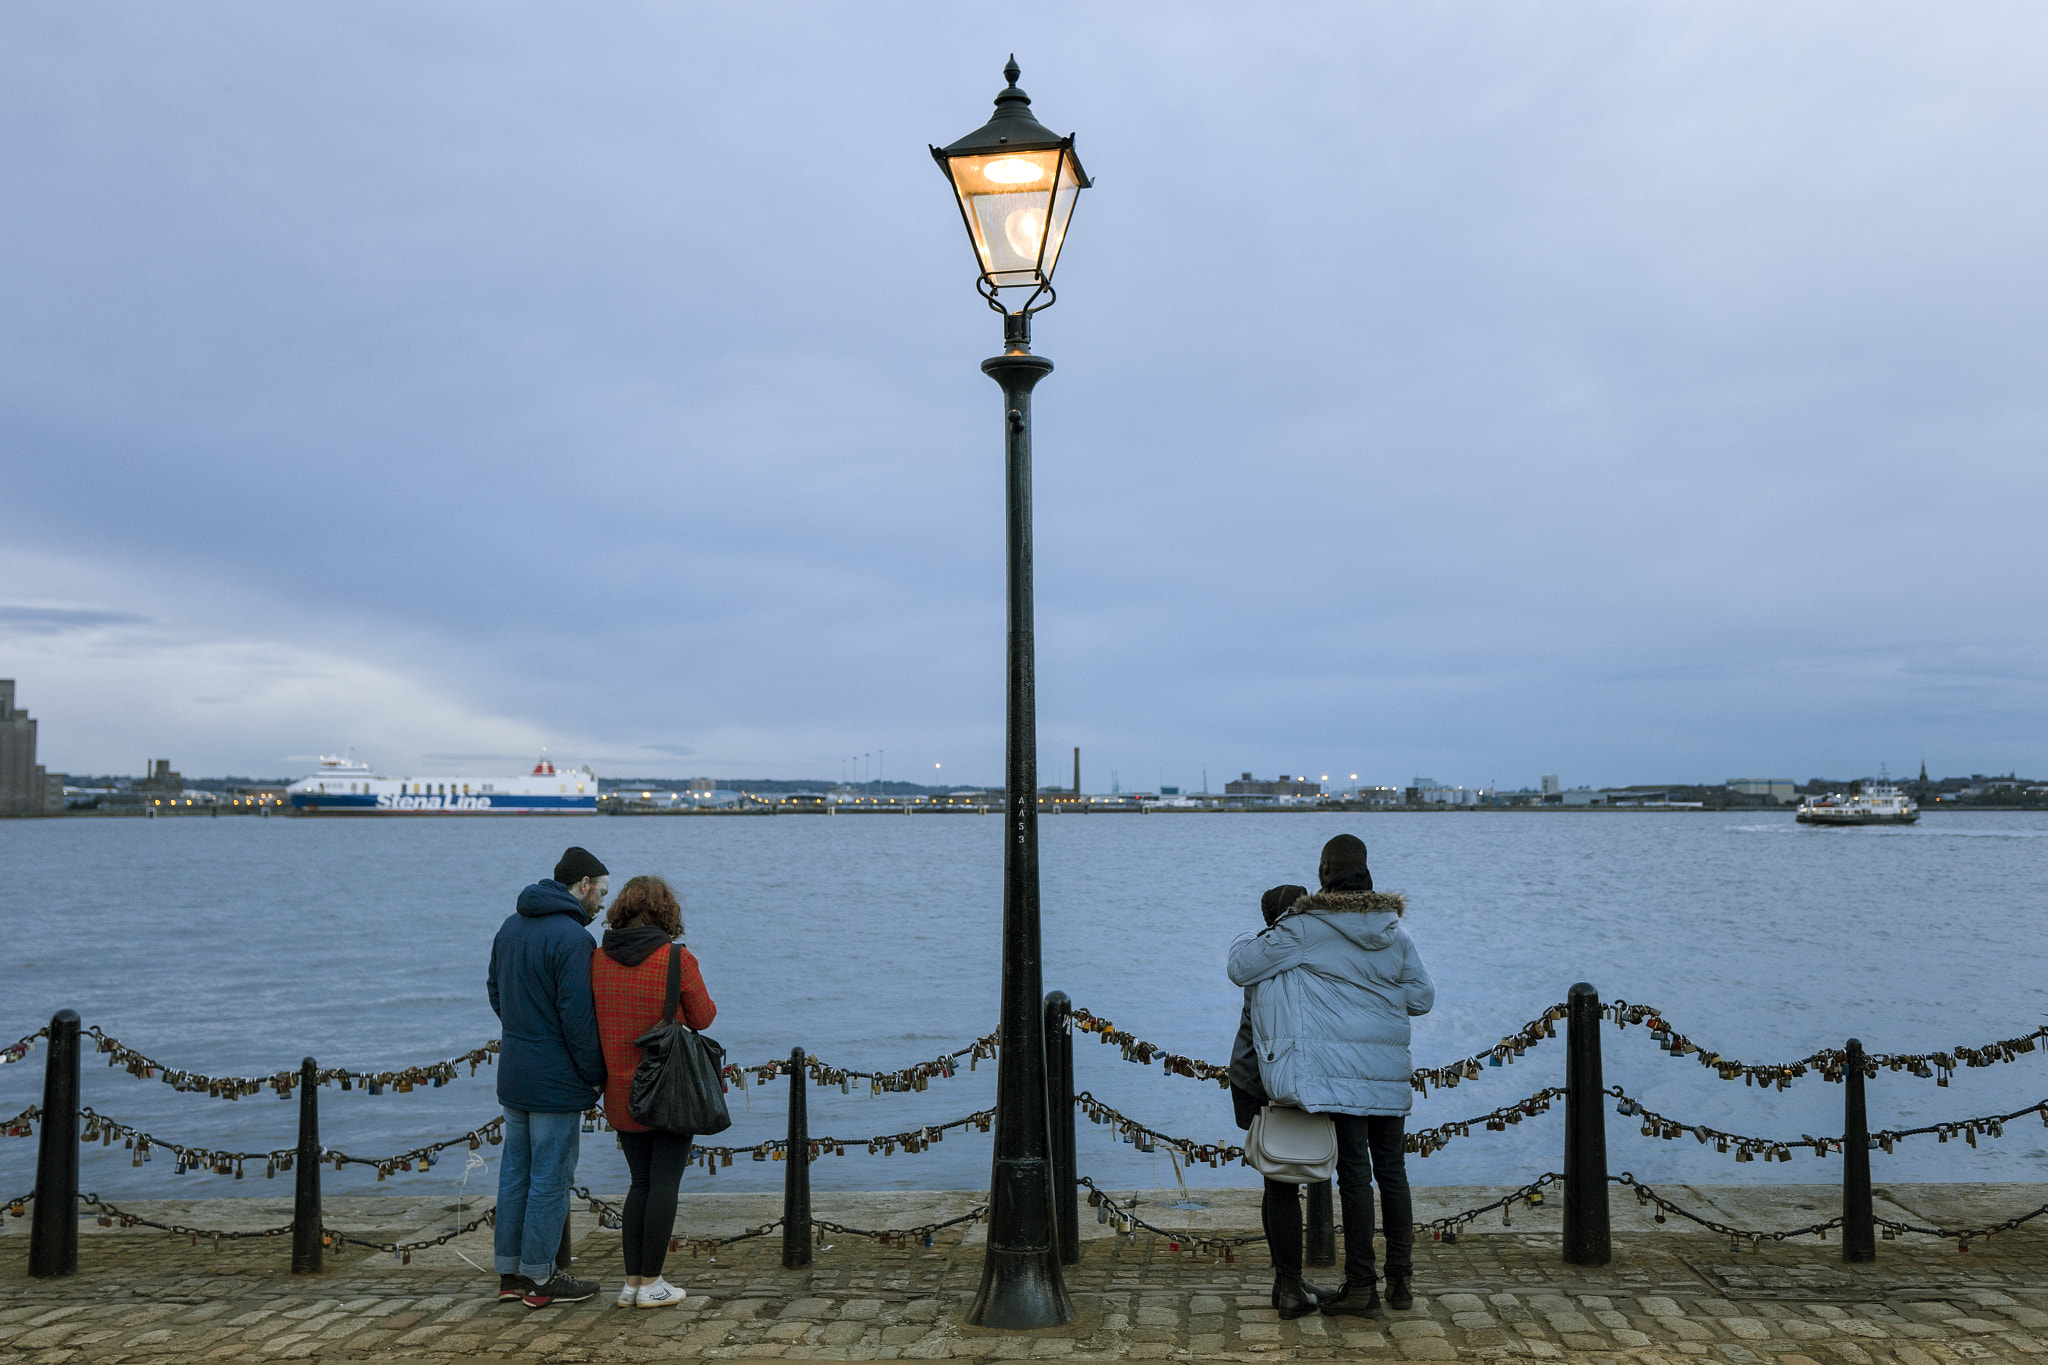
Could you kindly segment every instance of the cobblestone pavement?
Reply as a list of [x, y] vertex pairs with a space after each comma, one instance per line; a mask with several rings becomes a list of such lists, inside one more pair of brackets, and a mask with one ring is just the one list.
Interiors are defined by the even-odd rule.
[[980, 1281], [981, 1240], [953, 1229], [927, 1249], [845, 1240], [817, 1251], [814, 1267], [783, 1271], [776, 1237], [740, 1244], [715, 1260], [672, 1256], [667, 1275], [691, 1294], [681, 1307], [635, 1312], [610, 1303], [622, 1278], [616, 1235], [592, 1232], [579, 1241], [577, 1273], [598, 1276], [608, 1292], [589, 1303], [535, 1311], [494, 1301], [495, 1278], [450, 1257], [402, 1266], [390, 1255], [352, 1250], [315, 1278], [281, 1273], [290, 1249], [284, 1239], [214, 1243], [123, 1231], [82, 1238], [79, 1275], [49, 1282], [26, 1277], [26, 1236], [0, 1238], [0, 1362], [46, 1365], [234, 1360], [479, 1359], [563, 1363], [681, 1359], [1441, 1360], [1502, 1357], [1675, 1365], [1694, 1357], [1718, 1365], [1911, 1365], [2048, 1356], [2048, 1233], [2009, 1232], [1960, 1254], [1951, 1243], [1881, 1241], [1876, 1265], [1843, 1266], [1835, 1241], [1732, 1248], [1725, 1239], [1664, 1231], [1617, 1233], [1614, 1264], [1593, 1270], [1563, 1266], [1554, 1232], [1492, 1231], [1418, 1247], [1415, 1308], [1402, 1313], [1280, 1322], [1268, 1304], [1269, 1269], [1261, 1248], [1248, 1248], [1230, 1263], [1171, 1251], [1160, 1237], [1094, 1237], [1067, 1278], [1079, 1315], [1068, 1327], [1021, 1334], [967, 1329], [959, 1317]]

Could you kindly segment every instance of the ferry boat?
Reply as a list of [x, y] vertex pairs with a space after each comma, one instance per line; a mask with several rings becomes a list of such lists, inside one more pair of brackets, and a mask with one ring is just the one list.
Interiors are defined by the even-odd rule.
[[1796, 818], [1799, 823], [1826, 826], [1854, 826], [1908, 824], [1916, 823], [1919, 817], [1918, 805], [1892, 783], [1881, 779], [1862, 783], [1859, 791], [1849, 795], [1838, 793], [1809, 797], [1798, 808]]
[[321, 756], [318, 770], [286, 788], [293, 813], [369, 815], [433, 814], [490, 815], [596, 815], [599, 782], [590, 766], [560, 772], [543, 754], [529, 775], [509, 777], [387, 778], [349, 757]]

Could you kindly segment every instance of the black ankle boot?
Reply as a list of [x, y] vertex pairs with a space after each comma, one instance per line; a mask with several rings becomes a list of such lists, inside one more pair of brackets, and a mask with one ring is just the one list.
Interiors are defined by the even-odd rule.
[[1409, 1284], [1409, 1277], [1390, 1274], [1387, 1277], [1387, 1305], [1394, 1310], [1404, 1311], [1412, 1308], [1414, 1303]]
[[1319, 1307], [1325, 1315], [1349, 1314], [1361, 1316], [1371, 1316], [1377, 1313], [1380, 1306], [1376, 1283], [1358, 1285], [1348, 1281], [1333, 1293], [1319, 1298]]
[[1299, 1275], [1276, 1275], [1271, 1298], [1272, 1306], [1282, 1320], [1291, 1320], [1316, 1312], [1319, 1300], [1307, 1291]]
[[1334, 1295], [1337, 1291], [1331, 1288], [1320, 1286], [1304, 1279], [1302, 1282], [1302, 1286], [1309, 1296], [1319, 1301]]

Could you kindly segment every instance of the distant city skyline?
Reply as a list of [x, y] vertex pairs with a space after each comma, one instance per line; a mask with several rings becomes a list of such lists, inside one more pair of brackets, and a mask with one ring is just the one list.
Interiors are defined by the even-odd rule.
[[[676, 775], [623, 771], [598, 774], [607, 787], [643, 782], [679, 785], [706, 780], [743, 787], [758, 784], [765, 789], [870, 790], [1001, 790], [1000, 777], [939, 783], [896, 778], [834, 779], [817, 773], [794, 778], [784, 776], [702, 773]], [[1568, 790], [1619, 790], [1660, 787], [1736, 787], [1846, 785], [1883, 776], [1879, 772], [1713, 779], [1695, 777], [1584, 782], [1549, 781], [1553, 774], [1515, 782], [1440, 782], [1440, 788], [1509, 793], [1538, 793]], [[1290, 777], [1301, 783], [1313, 783], [1327, 793], [1373, 789], [1406, 790], [1419, 784], [1437, 784], [1440, 780], [1421, 776], [1405, 779], [1313, 774], [1270, 774], [1256, 778], [1254, 785], [1285, 785]], [[192, 774], [170, 773], [169, 777], [191, 784], [294, 782], [306, 774], [290, 769], [265, 772]], [[2001, 780], [2040, 781], [2023, 773], [2010, 771], [1986, 773], [1890, 773], [1891, 780], [1909, 785], [1923, 780], [1932, 785]], [[1200, 795], [1205, 789], [1201, 782], [1138, 784], [1114, 781], [1084, 782], [1084, 794], [1108, 794], [1119, 785], [1125, 793], [1172, 791]], [[70, 784], [87, 781], [160, 781], [169, 760], [151, 760], [156, 771], [63, 774]], [[446, 776], [423, 769], [385, 772], [384, 776]], [[1237, 777], [1211, 782], [1209, 793], [1222, 796]], [[1068, 782], [1042, 782], [1041, 791], [1070, 791]]]
[[1012, 51], [1040, 118], [1077, 141], [1091, 175], [1033, 344], [1057, 365], [1035, 398], [1039, 730], [1051, 784], [1078, 743], [1090, 773], [1143, 788], [1293, 771], [1319, 753], [1385, 781], [1622, 783], [1682, 776], [2048, 769], [2048, 624], [2037, 606], [2048, 504], [2048, 182], [2031, 172], [2048, 119], [2048, 10], [2007, 0], [1940, 10], [1893, 0], [1675, 9], [1581, 0], [1521, 9], [1310, 3], [1277, 11], [1136, 4], [912, 11], [417, 6], [141, 8], [83, 1], [0, 9], [0, 170], [10, 201], [0, 296], [0, 676], [15, 677], [51, 770], [118, 772], [168, 754], [182, 771], [272, 774], [348, 746], [388, 772], [528, 767], [539, 752], [616, 774], [832, 776], [846, 753], [888, 750], [890, 774], [1001, 778], [1003, 687], [1001, 413], [978, 363], [999, 345], [951, 196], [925, 150], [985, 118]]
[[[1597, 780], [1556, 772], [1517, 778], [1442, 778], [1435, 774], [1394, 775], [1367, 765], [1305, 765], [1259, 770], [1261, 781], [1292, 778], [1320, 783], [1329, 791], [1348, 787], [1388, 786], [1403, 788], [1420, 783], [1438, 783], [1447, 788], [1473, 788], [1508, 791], [1544, 789], [1549, 781], [1570, 789], [1608, 789], [1668, 782], [1676, 785], [1709, 786], [1760, 777], [1797, 783], [1856, 781], [1885, 775], [1904, 781], [1924, 766], [1924, 760], [1910, 769], [1883, 762], [1864, 772], [1799, 775], [1783, 766], [1719, 778], [1696, 775], [1628, 776]], [[927, 771], [913, 767], [911, 777], [887, 777], [876, 767], [840, 758], [841, 774], [837, 779], [809, 769], [801, 762], [788, 765], [758, 764], [752, 780], [775, 781], [800, 780], [813, 786], [862, 785], [885, 782], [935, 789], [947, 787], [998, 788], [1003, 783], [1000, 771], [977, 776], [970, 774], [945, 775], [943, 763], [933, 763]], [[421, 763], [408, 767], [371, 763], [389, 776], [432, 776], [486, 771], [518, 774], [542, 759], [573, 766], [592, 761], [559, 754], [544, 746], [529, 755], [476, 753], [423, 755]], [[1156, 791], [1169, 786], [1188, 792], [1222, 791], [1236, 773], [1251, 778], [1255, 770], [1200, 766], [1193, 777], [1179, 775], [1184, 768], [1158, 769], [1156, 782], [1120, 781], [1121, 769], [1106, 764], [1100, 771], [1112, 774], [1109, 780], [1083, 785], [1083, 791]], [[600, 776], [608, 780], [644, 779], [674, 781], [713, 775], [707, 768], [691, 766], [687, 759], [672, 757], [660, 764], [630, 757], [622, 767], [601, 769]], [[206, 781], [293, 781], [319, 766], [322, 754], [286, 755], [268, 767], [255, 766], [244, 772], [221, 771], [193, 778]], [[1070, 751], [1040, 756], [1041, 786], [1047, 789], [1066, 788]], [[115, 764], [79, 772], [104, 777], [140, 777], [166, 760], [151, 758], [132, 773]], [[1941, 781], [1988, 774], [1974, 767], [1967, 773], [1929, 774]], [[2018, 772], [2017, 764], [1993, 765], [1991, 775]], [[52, 773], [66, 771], [49, 760], [46, 749], [37, 754]], [[369, 761], [353, 744], [334, 751]]]

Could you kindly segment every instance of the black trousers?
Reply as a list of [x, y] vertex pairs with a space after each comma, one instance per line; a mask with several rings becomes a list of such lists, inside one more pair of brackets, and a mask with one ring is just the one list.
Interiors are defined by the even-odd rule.
[[1303, 1226], [1299, 1193], [1305, 1186], [1268, 1179], [1264, 1180], [1261, 1219], [1272, 1264], [1277, 1278], [1299, 1277], [1303, 1270]]
[[1403, 1148], [1405, 1119], [1401, 1116], [1361, 1116], [1334, 1114], [1338, 1144], [1337, 1192], [1343, 1221], [1345, 1248], [1345, 1283], [1365, 1287], [1375, 1284], [1373, 1185], [1378, 1184], [1385, 1241], [1384, 1269], [1387, 1276], [1412, 1276], [1413, 1212]]
[[661, 1274], [674, 1228], [680, 1182], [687, 1166], [694, 1135], [651, 1132], [618, 1132], [618, 1138], [630, 1170], [630, 1182], [622, 1217], [622, 1249], [626, 1276], [653, 1277]]

